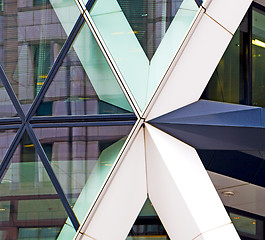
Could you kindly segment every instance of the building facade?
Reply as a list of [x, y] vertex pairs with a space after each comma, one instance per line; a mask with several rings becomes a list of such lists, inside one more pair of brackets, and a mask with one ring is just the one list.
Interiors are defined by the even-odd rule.
[[226, 239], [260, 240], [265, 239], [265, 211], [263, 200], [265, 196], [264, 138], [265, 74], [265, 1], [244, 0], [87, 0], [0, 0], [0, 220], [0, 239], [63, 239], [128, 239], [179, 239], [183, 240]]

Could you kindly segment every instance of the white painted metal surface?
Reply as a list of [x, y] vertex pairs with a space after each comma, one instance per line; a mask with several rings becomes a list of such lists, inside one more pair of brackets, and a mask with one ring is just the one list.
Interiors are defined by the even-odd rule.
[[95, 239], [106, 240], [124, 240], [127, 236], [143, 205], [147, 197], [146, 174], [145, 163], [144, 139], [143, 130], [140, 130], [118, 169], [102, 199], [90, 220], [86, 223], [81, 231]]
[[[147, 124], [145, 130], [146, 144], [147, 177], [149, 197], [167, 232], [171, 239], [194, 239], [201, 234], [231, 223], [231, 221], [226, 212], [206, 171], [203, 166], [200, 159], [195, 150], [191, 147], [163, 132]], [[234, 229], [235, 235], [237, 235]]]
[[209, 17], [204, 14], [197, 26], [189, 41], [178, 60], [172, 64], [172, 71], [168, 78], [163, 88], [159, 91], [153, 104], [147, 112], [149, 111], [147, 118], [149, 120], [194, 102], [198, 100], [207, 84], [232, 37], [232, 35]]

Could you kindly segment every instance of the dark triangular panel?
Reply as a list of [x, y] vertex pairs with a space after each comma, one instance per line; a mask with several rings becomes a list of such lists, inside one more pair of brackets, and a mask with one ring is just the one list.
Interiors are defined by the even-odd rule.
[[0, 186], [0, 194], [1, 214], [0, 225], [6, 227], [3, 233], [6, 239], [33, 239], [56, 239], [56, 238], [68, 216], [62, 203], [44, 167], [37, 154], [34, 146], [26, 132], [25, 131], [13, 155], [7, 168], [4, 173]]
[[[224, 150], [206, 150], [196, 149], [206, 169], [210, 171], [234, 178], [239, 179], [243, 181], [253, 183], [261, 186], [265, 186], [265, 182], [259, 180], [259, 176], [255, 177], [256, 174], [260, 167], [264, 167], [262, 166], [264, 160], [260, 152], [256, 151], [246, 151]], [[260, 171], [265, 172], [261, 169]]]
[[227, 150], [260, 150], [264, 149], [265, 135], [265, 125], [263, 120], [264, 112], [262, 108], [207, 101], [200, 101], [185, 107], [179, 109], [150, 121], [151, 124], [179, 139], [198, 149]]
[[147, 240], [151, 239], [162, 240], [168, 240], [169, 238], [153, 206], [151, 202], [148, 197], [145, 203], [134, 224], [130, 231], [128, 236], [125, 240]]

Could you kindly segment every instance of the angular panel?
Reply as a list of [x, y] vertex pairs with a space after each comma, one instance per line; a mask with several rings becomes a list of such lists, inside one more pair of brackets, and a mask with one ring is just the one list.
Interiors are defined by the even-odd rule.
[[5, 172], [0, 185], [0, 203], [2, 207], [1, 213], [1, 220], [0, 224], [4, 229], [4, 239], [28, 239], [33, 237], [35, 239], [55, 239], [60, 231], [64, 223], [67, 218], [67, 214], [57, 193], [55, 190], [47, 173], [35, 150], [35, 148], [26, 132], [25, 132], [12, 158], [8, 167]]
[[[91, 12], [92, 18], [104, 41], [140, 108], [142, 111], [165, 73], [184, 38], [198, 10], [198, 8], [194, 0], [190, 0], [178, 1], [174, 0], [168, 1], [135, 1], [97, 0]], [[158, 52], [154, 52], [158, 47]], [[148, 62], [152, 58], [151, 63]]]
[[212, 240], [212, 239], [216, 240], [231, 239], [236, 240], [240, 240], [240, 238], [234, 228], [233, 224], [231, 222], [230, 224], [223, 226], [219, 228], [214, 229], [205, 233], [204, 233], [198, 237], [193, 240]]
[[252, 2], [252, 0], [236, 0], [232, 2], [229, 0], [217, 1], [219, 0], [214, 0], [210, 1], [204, 1], [202, 5], [206, 8], [206, 13], [212, 18], [216, 21], [233, 34], [236, 30], [239, 24], [247, 10]]
[[170, 68], [166, 77], [164, 85], [159, 90], [153, 101], [157, 101], [152, 105], [148, 108], [149, 115], [147, 116], [148, 120], [159, 116], [182, 107], [198, 100], [211, 76], [219, 60], [232, 37], [232, 35], [225, 30], [205, 14], [201, 18], [196, 21], [197, 25], [195, 25], [193, 34], [189, 36], [189, 40], [182, 53], [178, 59], [175, 59]]
[[87, 25], [85, 24], [79, 33], [72, 46], [65, 58], [64, 61], [45, 95], [43, 100], [35, 115], [80, 115], [103, 114], [115, 114], [133, 112], [124, 94], [121, 89], [101, 51]]
[[264, 139], [265, 123], [262, 121], [264, 113], [262, 108], [239, 105], [230, 104], [208, 101], [203, 101], [201, 100], [180, 109], [174, 111], [150, 121], [151, 124], [179, 139], [198, 149], [217, 150], [262, 150], [265, 148], [264, 144], [265, 138]]
[[[168, 70], [173, 60], [185, 38], [193, 22], [197, 15], [199, 10], [194, 0], [183, 0], [177, 11], [175, 16], [164, 37], [155, 54], [151, 60], [150, 65], [149, 75], [148, 82], [148, 87], [147, 102], [151, 96], [154, 94], [154, 90], [158, 87], [158, 85]], [[176, 3], [179, 4], [178, 0]]]
[[[171, 239], [195, 239], [201, 234], [212, 229], [231, 223], [231, 222], [199, 158], [194, 149], [170, 136], [158, 130], [147, 124], [146, 127], [146, 149], [148, 186], [149, 196], [168, 234]], [[234, 233], [230, 236], [237, 233], [233, 229]]]
[[123, 145], [127, 135], [133, 126], [100, 126], [98, 127], [83, 127], [61, 128], [45, 128], [33, 129], [39, 139], [55, 173], [61, 185], [68, 200], [73, 207], [76, 215], [80, 222], [82, 222], [87, 212], [91, 207], [111, 170], [120, 150]]
[[[140, 130], [130, 148], [121, 161], [120, 165], [118, 167], [117, 171], [115, 170], [103, 194], [102, 198], [98, 204], [95, 211], [88, 218], [81, 229], [87, 236], [91, 236], [92, 239], [98, 239], [105, 240], [113, 239], [122, 240], [126, 238], [147, 197], [146, 176], [145, 162], [144, 139], [143, 130]], [[78, 238], [82, 240], [82, 237]]]
[[254, 177], [262, 166], [264, 159], [259, 151], [244, 151], [222, 150], [216, 150], [212, 151], [206, 150], [197, 150], [198, 153], [206, 169], [218, 173], [223, 174], [223, 175], [235, 178], [262, 186], [265, 186], [263, 178], [259, 178], [263, 181], [256, 181]]
[[[70, 28], [72, 28], [80, 13], [77, 7], [73, 1], [63, 0], [59, 4], [54, 1], [27, 1], [18, 0], [20, 1], [6, 1], [3, 10], [3, 15], [1, 15], [0, 28], [3, 32], [0, 36], [0, 64], [2, 65], [18, 99], [23, 106], [23, 110], [27, 112], [36, 95], [39, 91], [51, 67], [67, 37]], [[62, 18], [62, 11], [65, 13]]]
[[126, 240], [148, 240], [152, 239], [161, 240], [165, 240], [169, 239], [169, 238], [151, 202], [149, 198], [148, 198], [145, 203], [134, 224], [130, 231], [130, 232]]
[[145, 54], [132, 29], [120, 7], [117, 0], [97, 0], [94, 5], [91, 11], [91, 16], [105, 42], [121, 73], [130, 89], [140, 108], [144, 107], [146, 103], [146, 98], [147, 82], [149, 66], [149, 61]]

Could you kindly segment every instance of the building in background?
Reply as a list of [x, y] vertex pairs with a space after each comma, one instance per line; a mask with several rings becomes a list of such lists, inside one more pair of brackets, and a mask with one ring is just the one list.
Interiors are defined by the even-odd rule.
[[0, 239], [96, 239], [101, 240], [108, 239], [179, 239], [183, 240], [224, 239], [265, 240], [265, 211], [263, 200], [265, 196], [264, 138], [265, 118], [263, 108], [265, 104], [265, 2], [246, 0], [223, 1], [213, 0], [88, 0], [0, 0], [0, 225]]

